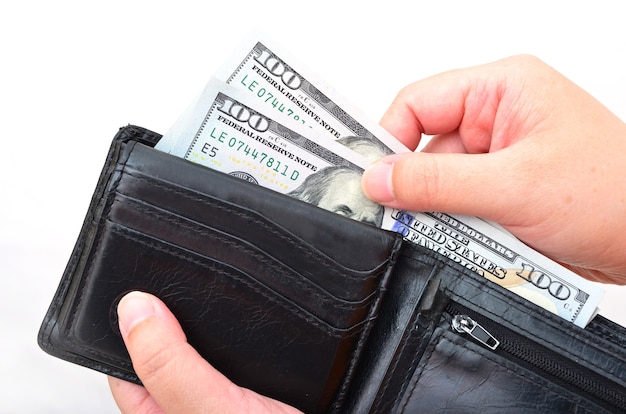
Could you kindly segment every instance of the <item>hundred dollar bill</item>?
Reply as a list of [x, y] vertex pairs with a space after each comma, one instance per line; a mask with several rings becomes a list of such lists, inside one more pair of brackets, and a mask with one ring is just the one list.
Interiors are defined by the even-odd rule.
[[601, 288], [535, 251], [505, 231], [501, 231], [479, 218], [438, 213], [413, 213], [392, 209], [390, 214], [385, 215], [383, 227], [402, 233], [405, 239], [435, 251], [464, 266], [516, 294], [573, 323], [584, 328], [593, 317], [604, 292]]
[[[363, 169], [370, 161], [346, 147], [331, 140], [313, 141], [294, 125], [286, 126], [259, 108], [259, 104], [245, 92], [212, 78], [196, 102], [159, 142], [156, 148], [297, 198], [342, 215], [402, 234], [405, 239], [440, 253], [515, 293], [577, 325], [584, 327], [592, 317], [602, 296], [602, 289], [529, 248], [518, 240], [475, 217], [455, 216], [438, 213], [411, 213], [385, 208], [369, 200], [362, 192], [360, 185]], [[365, 139], [364, 146], [371, 145], [372, 141]]]
[[379, 151], [363, 154], [372, 160], [380, 154], [388, 154], [410, 151], [377, 123], [369, 121], [357, 108], [309, 70], [286, 51], [261, 32], [252, 32], [216, 73], [215, 77], [246, 92], [257, 103], [258, 107], [280, 121], [287, 119], [309, 130], [308, 137], [326, 137], [344, 144], [353, 137], [365, 138], [382, 147]]
[[384, 208], [370, 200], [362, 192], [360, 183], [365, 159], [347, 148], [331, 140], [324, 140], [323, 144], [309, 139], [297, 131], [276, 121], [254, 107], [255, 102], [249, 102], [249, 96], [241, 91], [213, 78], [207, 85], [195, 105], [184, 114], [183, 121], [177, 123], [164, 135], [155, 148], [305, 201], [334, 212], [381, 227]]

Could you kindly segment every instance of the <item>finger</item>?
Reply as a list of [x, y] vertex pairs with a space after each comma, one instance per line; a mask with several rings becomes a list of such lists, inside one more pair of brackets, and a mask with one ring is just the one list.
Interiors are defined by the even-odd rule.
[[118, 306], [120, 329], [133, 363], [133, 367], [147, 390], [164, 412], [208, 413], [269, 412], [273, 410], [287, 410], [286, 406], [245, 389], [239, 388], [211, 366], [187, 343], [185, 335], [175, 317], [160, 300], [149, 294], [138, 292], [132, 292], [123, 298]]
[[163, 412], [156, 402], [144, 387], [113, 377], [108, 377], [109, 386], [115, 401], [122, 414], [132, 413], [139, 414], [146, 413], [155, 414]]
[[[217, 400], [211, 402], [219, 408], [219, 396], [225, 394], [220, 390], [225, 389], [229, 393], [232, 386], [228, 381], [212, 369], [208, 365], [186, 341], [186, 337], [175, 318], [160, 300], [148, 294], [137, 292], [132, 292], [123, 298], [118, 305], [120, 328], [136, 372], [150, 394], [159, 405], [166, 412], [176, 409], [182, 412], [195, 412], [198, 408], [198, 395], [210, 401], [212, 396]], [[218, 390], [217, 396], [212, 395], [214, 390]]]
[[367, 168], [363, 176], [363, 191], [374, 201], [393, 207], [410, 211], [442, 211], [450, 213], [478, 216], [498, 222], [504, 225], [516, 225], [518, 220], [523, 220], [523, 216], [519, 214], [520, 208], [518, 204], [529, 202], [527, 197], [525, 201], [519, 194], [519, 186], [515, 186], [515, 161], [508, 158], [507, 150], [492, 154], [440, 154], [418, 153], [398, 154], [387, 157]]
[[409, 148], [415, 149], [419, 143], [422, 134], [432, 135], [449, 133], [458, 129], [465, 115], [465, 102], [471, 83], [465, 80], [463, 72], [456, 71], [434, 76], [411, 84], [401, 90], [383, 116], [380, 122], [383, 127]]
[[[415, 149], [419, 143], [422, 134], [435, 135], [456, 133], [467, 153], [482, 153], [493, 149], [492, 140], [495, 131], [504, 136], [519, 134], [519, 124], [525, 122], [523, 117], [518, 120], [510, 118], [518, 109], [520, 92], [520, 85], [524, 85], [524, 77], [527, 73], [525, 68], [530, 65], [538, 65], [538, 60], [523, 56], [516, 56], [484, 65], [446, 72], [416, 82], [407, 86], [400, 91], [382, 118], [381, 125], [409, 148]], [[497, 147], [506, 146], [498, 142]]]

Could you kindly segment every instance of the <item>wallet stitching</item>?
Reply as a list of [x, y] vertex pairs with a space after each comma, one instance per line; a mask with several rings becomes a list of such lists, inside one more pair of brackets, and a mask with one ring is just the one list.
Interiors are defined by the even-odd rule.
[[[404, 376], [401, 383], [405, 384], [414, 371], [413, 368], [417, 362], [418, 359], [422, 359], [424, 355], [420, 355], [419, 353], [415, 353], [415, 354], [408, 365], [405, 369]], [[410, 334], [402, 348], [403, 353], [405, 348], [412, 339], [417, 331], [417, 325], [418, 324], [414, 323]], [[394, 406], [399, 399], [400, 401], [401, 395], [397, 395], [394, 399]], [[393, 372], [395, 373], [399, 361], [398, 359], [394, 365], [394, 369]]]
[[[398, 353], [397, 352], [398, 357], [394, 359], [394, 363], [389, 372], [392, 378], [398, 369], [398, 365], [404, 353], [406, 348], [411, 342], [418, 329], [418, 324], [415, 318], [417, 316], [414, 314], [411, 319], [411, 328], [406, 336]], [[405, 384], [408, 378], [412, 373], [418, 358], [423, 358], [423, 354], [415, 353], [408, 366], [402, 368], [405, 370], [403, 379], [401, 383]], [[442, 268], [441, 264], [435, 264], [431, 269], [428, 278], [432, 278], [434, 273]], [[387, 381], [381, 391], [381, 395], [384, 395], [389, 386], [389, 381]], [[383, 399], [379, 399], [376, 404], [376, 410], [378, 411], [379, 407]], [[394, 406], [401, 397], [400, 395], [397, 395], [393, 401]], [[404, 257], [415, 262], [419, 262], [412, 257], [404, 255]]]
[[[61, 306], [65, 302], [67, 294], [82, 256], [86, 245], [85, 236], [90, 230], [94, 230], [98, 227], [94, 222], [92, 216], [92, 220], [88, 225], [85, 219], [81, 228], [80, 234], [69, 260], [60, 283], [49, 310], [46, 314], [43, 327], [44, 335], [40, 336], [42, 344], [49, 349], [57, 349], [52, 342], [51, 337], [52, 328], [49, 326], [58, 324], [58, 318]], [[114, 166], [118, 158], [122, 156], [121, 149], [121, 141], [120, 137], [126, 132], [123, 130], [118, 133], [114, 139], [114, 143], [109, 150], [103, 171], [107, 171], [106, 176], [102, 172], [95, 191], [97, 192], [100, 188], [104, 197], [106, 187], [115, 170]], [[87, 213], [93, 215], [92, 210], [99, 203], [93, 194]], [[73, 320], [71, 312], [68, 317], [71, 322]], [[95, 239], [93, 243], [98, 243]], [[54, 312], [53, 316], [50, 314]]]
[[[380, 304], [384, 297], [384, 290], [379, 290], [376, 298], [368, 313], [367, 323], [365, 326], [357, 343], [348, 367], [340, 390], [338, 391], [334, 408], [338, 409], [348, 391], [351, 380], [356, 370], [357, 365], [370, 332], [376, 320], [376, 315], [380, 307]], [[403, 240], [400, 238], [396, 238], [393, 247], [389, 256], [388, 265], [386, 266], [385, 273], [383, 277], [382, 285], [387, 286], [390, 279], [403, 246]]]
[[[389, 372], [389, 375], [394, 376], [399, 369], [399, 365], [401, 358], [404, 353], [407, 346], [412, 343], [412, 339], [417, 331], [417, 324], [413, 320], [411, 328], [406, 336], [398, 353], [398, 357], [394, 359], [394, 362]], [[411, 375], [412, 369], [417, 359], [423, 356], [416, 353], [411, 360], [410, 365], [400, 368], [405, 371], [403, 375], [402, 384], [406, 383], [407, 378]], [[384, 386], [381, 390], [380, 395], [384, 397], [390, 384], [390, 382], [386, 381]], [[381, 404], [385, 401], [379, 398], [375, 406], [375, 411], [378, 412]], [[393, 406], [401, 397], [401, 395], [396, 395], [393, 401]]]
[[[111, 169], [109, 175], [105, 181], [103, 195], [104, 203], [100, 217], [102, 217], [96, 222], [94, 221], [91, 227], [95, 233], [93, 243], [88, 253], [88, 260], [85, 264], [84, 268], [87, 275], [91, 274], [94, 263], [94, 252], [98, 252], [103, 240], [103, 218], [108, 218], [114, 198], [110, 195], [115, 193], [116, 189], [120, 182], [122, 177], [121, 171], [119, 171], [119, 166], [123, 169], [130, 158], [135, 142], [132, 141], [126, 144], [126, 148], [120, 146], [120, 151], [117, 162], [115, 167]], [[86, 278], [81, 277], [77, 289], [74, 303], [68, 314], [68, 327], [73, 327], [76, 315], [77, 317], [76, 308], [83, 302]], [[99, 356], [102, 354], [92, 352], [86, 348], [80, 347], [82, 349], [93, 355]], [[109, 186], [109, 190], [105, 191], [107, 186]], [[85, 248], [82, 246], [81, 251]], [[118, 171], [117, 178], [115, 176]]]
[[413, 395], [415, 391], [423, 373], [423, 370], [429, 361], [438, 343], [440, 342], [443, 335], [441, 332], [437, 337], [429, 339], [430, 343], [424, 352], [420, 359], [420, 362], [412, 373], [410, 367], [414, 366], [417, 361], [417, 355], [412, 359], [411, 364], [403, 379], [403, 383], [406, 383], [410, 376], [413, 383], [405, 398], [404, 397], [404, 395], [398, 395], [395, 400], [394, 403], [400, 400], [404, 398], [405, 401], [399, 412], [404, 413], [412, 395]]
[[[202, 225], [194, 226], [188, 220], [179, 218], [154, 211], [154, 207], [149, 207], [138, 205], [132, 207], [155, 218], [160, 219], [187, 229], [192, 230], [204, 236], [212, 238], [230, 246], [234, 247], [255, 258], [260, 262], [267, 266], [280, 275], [290, 275], [289, 271], [285, 269], [285, 265], [281, 266], [274, 261], [269, 259], [264, 255], [248, 247], [243, 243], [237, 243], [224, 236], [220, 235], [218, 231], [211, 231], [200, 228]], [[348, 301], [337, 297], [334, 301], [316, 291], [305, 283], [308, 279], [303, 275], [294, 271], [298, 275], [299, 279], [293, 281], [296, 285], [320, 300], [331, 305], [336, 308], [351, 311], [357, 310], [361, 308], [359, 305], [367, 305], [368, 300], [376, 293], [373, 292], [358, 301]], [[270, 290], [276, 291], [276, 289], [259, 280], [258, 284]], [[323, 288], [311, 281], [318, 288], [325, 291]], [[199, 252], [193, 252], [200, 255], [205, 255]], [[373, 276], [378, 276], [379, 272]]]
[[[103, 236], [104, 224], [109, 217], [111, 208], [115, 197], [111, 195], [116, 192], [118, 186], [122, 179], [124, 168], [131, 157], [132, 151], [136, 143], [131, 141], [126, 144], [126, 151], [120, 151], [116, 166], [110, 171], [109, 176], [105, 182], [105, 187], [109, 187], [108, 191], [103, 191], [103, 195], [104, 205], [99, 220], [93, 223], [92, 227], [96, 234], [94, 241], [89, 251], [89, 260], [85, 264], [85, 274], [91, 274], [94, 266], [94, 252], [98, 252], [103, 241]], [[129, 363], [122, 359], [112, 357], [99, 351], [94, 350], [85, 347], [81, 345], [75, 344], [76, 348], [80, 349], [83, 353], [91, 355], [100, 359], [103, 359], [113, 365], [117, 364], [123, 368], [132, 369], [132, 363]], [[84, 296], [85, 278], [81, 278], [80, 283], [77, 289], [76, 299], [68, 315], [68, 326], [73, 327], [75, 319], [77, 315], [76, 310], [78, 304], [82, 303]], [[98, 364], [98, 361], [92, 361], [92, 363]]]
[[617, 346], [617, 349], [626, 349], [626, 338], [625, 338], [611, 328], [607, 326], [603, 325], [591, 325], [584, 328], [591, 333], [595, 332], [596, 333], [601, 336], [608, 341], [612, 342], [611, 345]]
[[[310, 250], [310, 246], [304, 246], [302, 240], [287, 235], [278, 231], [264, 221], [247, 212], [230, 207], [225, 203], [202, 197], [194, 196], [177, 188], [173, 188], [148, 177], [136, 174], [126, 169], [125, 173], [139, 180], [147, 182], [163, 190], [188, 199], [197, 202], [223, 210], [230, 213], [234, 213], [262, 227], [267, 231], [291, 244], [300, 251], [304, 252], [306, 256], [318, 263], [325, 268], [331, 268], [331, 264], [327, 263], [329, 260], [334, 262], [334, 260], [313, 254]], [[362, 280], [364, 272], [367, 278], [375, 278], [370, 273], [387, 265], [388, 258], [373, 269], [362, 271], [347, 268], [343, 265], [339, 263], [334, 263], [344, 268], [346, 272], [355, 273], [359, 275], [349, 274], [347, 273], [343, 276], [354, 279]], [[390, 253], [391, 248], [387, 246], [387, 258]], [[120, 191], [121, 195], [125, 193]]]

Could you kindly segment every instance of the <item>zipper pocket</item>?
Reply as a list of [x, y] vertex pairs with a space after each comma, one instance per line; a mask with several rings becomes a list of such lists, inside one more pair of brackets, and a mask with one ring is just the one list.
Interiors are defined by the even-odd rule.
[[454, 302], [450, 302], [447, 306], [445, 312], [449, 317], [448, 321], [453, 331], [490, 350], [494, 353], [527, 369], [541, 374], [546, 379], [569, 390], [575, 389], [579, 395], [609, 410], [622, 412], [626, 411], [626, 394], [623, 387], [568, 359], [558, 353], [516, 332], [497, 323], [473, 310]]

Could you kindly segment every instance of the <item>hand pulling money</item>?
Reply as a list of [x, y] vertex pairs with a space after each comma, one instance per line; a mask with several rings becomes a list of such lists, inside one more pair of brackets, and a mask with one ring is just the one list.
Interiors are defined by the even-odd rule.
[[595, 314], [603, 293], [602, 289], [535, 251], [507, 233], [477, 218], [439, 213], [405, 212], [383, 207], [369, 200], [361, 191], [360, 180], [363, 170], [368, 164], [386, 154], [409, 151], [402, 144], [378, 125], [371, 121], [287, 53], [261, 34], [253, 33], [211, 79], [199, 97], [161, 139], [155, 148], [308, 202], [331, 211], [389, 230], [400, 232], [405, 239], [440, 253], [507, 289], [581, 327], [585, 327]]

